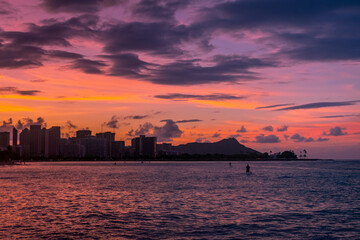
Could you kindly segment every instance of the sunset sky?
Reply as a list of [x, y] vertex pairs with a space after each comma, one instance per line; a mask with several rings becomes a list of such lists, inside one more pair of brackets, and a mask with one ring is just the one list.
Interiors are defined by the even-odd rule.
[[175, 145], [190, 142], [212, 142], [235, 136], [239, 142], [261, 152], [270, 151], [274, 152], [292, 149], [298, 154], [300, 150], [307, 149], [309, 157], [319, 158], [354, 159], [360, 156], [360, 1], [326, 0], [240, 0], [236, 1], [174, 0], [6, 0], [0, 0], [0, 118], [3, 130], [14, 124], [20, 129], [33, 122], [62, 127], [63, 137], [73, 136], [76, 130], [88, 128], [94, 133], [102, 131], [116, 131], [116, 140], [125, 140], [128, 145], [130, 139], [139, 134], [156, 135], [159, 141], [171, 142]]

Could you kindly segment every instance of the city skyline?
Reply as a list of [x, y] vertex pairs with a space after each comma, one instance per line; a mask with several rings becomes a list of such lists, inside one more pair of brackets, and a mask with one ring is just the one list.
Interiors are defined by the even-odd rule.
[[61, 127], [62, 137], [73, 136], [77, 130], [89, 128], [95, 132], [115, 131], [116, 140], [123, 140], [129, 145], [131, 139], [139, 135], [158, 136], [158, 142], [170, 142], [175, 145], [191, 142], [215, 142], [225, 138], [234, 137], [242, 144], [261, 152], [307, 149], [313, 158], [356, 159], [360, 154], [360, 73], [359, 62], [360, 36], [358, 32], [359, 15], [356, 10], [359, 5], [356, 1], [334, 1], [327, 3], [308, 1], [247, 1], [181, 1], [177, 0], [163, 1], [83, 1], [39, 0], [29, 1], [19, 0], [7, 1], [1, 0], [0, 5], [0, 109], [1, 132], [11, 125], [25, 126], [35, 123]]

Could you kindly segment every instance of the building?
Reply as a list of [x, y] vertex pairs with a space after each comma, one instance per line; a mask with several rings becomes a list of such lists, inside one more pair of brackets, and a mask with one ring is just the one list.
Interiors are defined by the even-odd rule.
[[115, 133], [108, 132], [105, 132], [101, 133], [96, 133], [96, 137], [99, 138], [107, 139], [109, 142], [114, 141], [115, 141]]
[[155, 137], [147, 137], [144, 135], [140, 135], [139, 137], [132, 139], [132, 147], [134, 152], [134, 156], [138, 156], [155, 157], [156, 155], [156, 148], [157, 138]]
[[175, 155], [178, 153], [172, 149], [172, 144], [170, 143], [160, 143], [162, 144], [157, 144], [156, 148], [157, 154], [157, 156], [170, 155]]
[[76, 138], [65, 139], [63, 138], [61, 139], [60, 140], [60, 145], [59, 147], [60, 155], [65, 158], [80, 158], [85, 157], [86, 152], [85, 151], [85, 147], [79, 143], [78, 142]]
[[18, 132], [16, 128], [14, 126], [13, 128], [13, 133], [12, 131], [13, 137], [13, 146], [17, 146], [18, 136]]
[[60, 153], [60, 135], [61, 135], [59, 126], [54, 126], [47, 130], [46, 129], [45, 142], [45, 157], [59, 157]]
[[41, 125], [30, 125], [30, 156], [34, 157], [38, 157], [41, 156], [41, 152], [42, 148], [41, 147], [42, 143], [41, 138]]
[[10, 144], [10, 132], [0, 132], [0, 150], [6, 150], [7, 148]]
[[98, 138], [94, 136], [87, 136], [89, 137], [80, 138], [76, 140], [79, 144], [85, 147], [85, 155], [86, 157], [99, 158], [107, 158], [109, 157], [108, 146], [108, 142], [106, 139]]
[[116, 141], [115, 140], [115, 133], [108, 132], [105, 132], [101, 133], [96, 133], [96, 138], [103, 139], [106, 141], [106, 150], [107, 148], [106, 156], [109, 157], [111, 156], [112, 150], [112, 142]]
[[111, 142], [111, 156], [112, 158], [116, 158], [118, 159], [123, 157], [125, 152], [125, 142], [123, 141], [115, 141]]
[[90, 134], [92, 133], [91, 130], [79, 130], [77, 131], [76, 132], [76, 138], [84, 138], [92, 135]]
[[30, 153], [30, 130], [28, 128], [24, 128], [26, 129], [23, 129], [19, 136], [21, 149], [21, 155], [29, 155]]
[[45, 127], [41, 129], [41, 151], [40, 155], [44, 157], [45, 156], [46, 138], [47, 129]]

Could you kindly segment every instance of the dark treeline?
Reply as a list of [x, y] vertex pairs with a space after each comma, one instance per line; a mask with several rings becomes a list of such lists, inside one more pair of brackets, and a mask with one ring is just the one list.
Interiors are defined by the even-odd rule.
[[[271, 156], [267, 153], [261, 154], [236, 154], [232, 155], [218, 154], [191, 154], [165, 155], [159, 155], [155, 157], [149, 156], [135, 156], [125, 155], [121, 157], [117, 158], [102, 158], [91, 156], [87, 156], [80, 158], [69, 158], [59, 157], [53, 158], [22, 156], [20, 159], [20, 156], [12, 151], [11, 146], [5, 151], [0, 151], [0, 161], [5, 162], [10, 162], [15, 160], [28, 161], [140, 161], [144, 160], [167, 161], [255, 161], [288, 160], [299, 160], [296, 154], [292, 151], [285, 151], [280, 153], [275, 157]], [[311, 160], [309, 159], [300, 159], [303, 160]]]

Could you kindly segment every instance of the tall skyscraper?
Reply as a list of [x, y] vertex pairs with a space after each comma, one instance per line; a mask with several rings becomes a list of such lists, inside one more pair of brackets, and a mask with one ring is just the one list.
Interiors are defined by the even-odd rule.
[[45, 156], [46, 140], [46, 136], [47, 130], [45, 127], [41, 129], [41, 148], [40, 152], [41, 151], [40, 155], [43, 156]]
[[41, 156], [41, 125], [31, 125], [30, 128], [30, 155], [34, 157], [38, 157]]
[[13, 146], [17, 146], [18, 136], [18, 132], [16, 128], [14, 126], [13, 128], [13, 133], [12, 131], [13, 137]]
[[19, 133], [20, 143], [22, 155], [29, 155], [30, 153], [30, 132], [28, 128], [24, 128], [20, 134]]
[[7, 148], [10, 144], [10, 132], [0, 132], [0, 146], [1, 150], [6, 150]]
[[106, 142], [106, 157], [110, 157], [112, 153], [112, 146], [114, 145], [111, 143], [115, 141], [115, 133], [108, 132], [104, 132], [102, 133], [96, 133], [96, 138], [104, 139]]
[[76, 132], [76, 138], [84, 138], [90, 136], [91, 136], [91, 130], [79, 130], [77, 131]]
[[156, 155], [156, 148], [157, 138], [155, 137], [145, 137], [145, 135], [140, 135], [139, 137], [132, 139], [132, 147], [134, 151], [134, 155], [137, 156], [142, 156], [155, 157]]
[[60, 153], [59, 151], [60, 143], [60, 137], [61, 135], [59, 126], [54, 126], [47, 130], [46, 129], [45, 144], [45, 157], [58, 157]]

